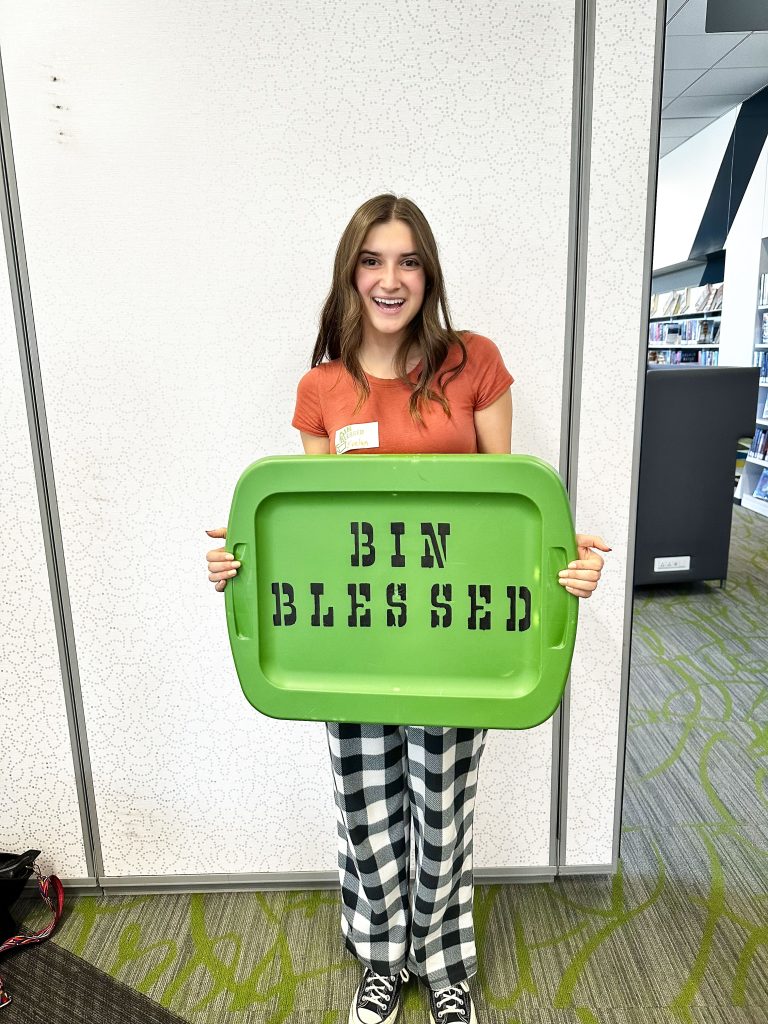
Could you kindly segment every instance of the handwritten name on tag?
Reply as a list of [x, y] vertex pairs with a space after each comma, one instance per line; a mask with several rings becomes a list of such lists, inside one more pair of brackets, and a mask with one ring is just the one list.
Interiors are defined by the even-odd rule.
[[337, 454], [343, 454], [348, 451], [375, 448], [379, 447], [378, 422], [351, 424], [343, 427], [335, 432], [335, 450]]

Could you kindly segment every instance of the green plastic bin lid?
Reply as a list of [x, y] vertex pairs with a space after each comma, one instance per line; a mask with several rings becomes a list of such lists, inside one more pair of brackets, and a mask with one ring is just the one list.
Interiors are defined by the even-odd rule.
[[559, 475], [547, 463], [530, 456], [474, 455], [369, 455], [269, 457], [249, 465], [235, 487], [225, 545], [243, 565], [225, 589], [227, 625], [236, 668], [245, 696], [262, 714], [281, 719], [508, 729], [529, 728], [550, 718], [562, 698], [575, 644], [578, 600], [558, 583], [558, 572], [577, 556], [570, 504]]

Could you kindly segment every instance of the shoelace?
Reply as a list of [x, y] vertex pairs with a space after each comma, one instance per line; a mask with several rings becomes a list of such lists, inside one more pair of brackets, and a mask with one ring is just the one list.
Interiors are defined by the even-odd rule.
[[[360, 1001], [361, 1005], [367, 1002], [372, 1004], [384, 1011], [387, 1007], [389, 996], [393, 990], [396, 976], [381, 976], [370, 972]], [[404, 967], [398, 974], [403, 981], [408, 981], [410, 975]]]
[[438, 1016], [441, 1017], [450, 1012], [462, 1012], [464, 1009], [464, 990], [458, 985], [454, 985], [435, 993], [435, 1000], [438, 1011]]

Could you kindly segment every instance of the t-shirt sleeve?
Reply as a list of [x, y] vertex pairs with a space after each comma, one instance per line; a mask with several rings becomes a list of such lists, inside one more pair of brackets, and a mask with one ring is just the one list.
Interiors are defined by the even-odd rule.
[[473, 367], [474, 400], [473, 404], [474, 410], [481, 410], [490, 405], [504, 393], [515, 380], [509, 372], [495, 343], [484, 336], [474, 335], [469, 344], [468, 359]]
[[292, 422], [293, 426], [302, 431], [318, 436], [327, 436], [327, 431], [323, 421], [323, 417], [319, 391], [319, 375], [315, 368], [307, 372], [300, 380], [298, 385], [295, 410]]

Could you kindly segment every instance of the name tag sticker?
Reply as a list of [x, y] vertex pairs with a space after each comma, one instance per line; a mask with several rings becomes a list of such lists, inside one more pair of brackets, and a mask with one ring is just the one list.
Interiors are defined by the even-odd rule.
[[348, 451], [375, 448], [379, 448], [379, 441], [378, 422], [369, 422], [371, 423], [351, 424], [343, 427], [335, 432], [335, 450], [337, 454], [343, 454]]

